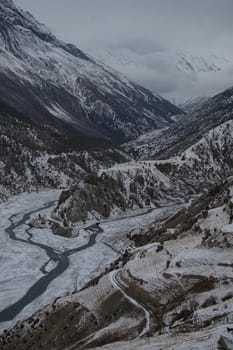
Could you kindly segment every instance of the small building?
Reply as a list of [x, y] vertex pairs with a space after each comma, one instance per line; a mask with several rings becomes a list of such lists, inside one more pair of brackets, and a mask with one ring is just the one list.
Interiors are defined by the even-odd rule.
[[41, 229], [46, 227], [47, 221], [45, 217], [40, 215], [39, 213], [38, 217], [32, 219], [32, 220], [29, 224], [30, 227], [38, 228], [42, 228]]

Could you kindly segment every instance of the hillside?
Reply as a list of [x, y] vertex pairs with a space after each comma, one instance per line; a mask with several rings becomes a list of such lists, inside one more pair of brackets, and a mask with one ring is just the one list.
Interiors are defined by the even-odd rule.
[[141, 161], [121, 164], [101, 170], [98, 176], [94, 175], [87, 177], [84, 181], [73, 187], [70, 191], [64, 192], [60, 199], [58, 206], [54, 214], [57, 219], [63, 219], [73, 223], [90, 218], [104, 218], [121, 214], [128, 211], [145, 208], [165, 206], [171, 203], [181, 203], [206, 190], [211, 186], [219, 182], [229, 174], [233, 166], [232, 150], [233, 144], [233, 120], [226, 122], [210, 131], [198, 142], [184, 151], [178, 156], [162, 161]]
[[232, 177], [219, 186], [214, 188], [207, 194], [196, 199], [191, 205], [164, 221], [157, 222], [140, 232], [131, 232], [130, 237], [139, 247], [129, 252], [110, 267], [110, 271], [94, 281], [92, 285], [73, 295], [56, 301], [35, 314], [27, 320], [18, 323], [13, 330], [5, 331], [1, 338], [1, 346], [3, 350], [16, 350], [15, 343], [23, 349], [30, 347], [36, 350], [42, 348], [56, 349], [60, 348], [85, 349], [132, 349], [132, 343], [135, 349], [156, 349], [161, 347], [188, 350], [197, 345], [202, 349], [217, 349], [218, 340], [233, 339], [227, 333], [227, 327], [232, 328], [232, 216]]
[[198, 110], [182, 119], [181, 119], [173, 126], [160, 131], [144, 135], [138, 138], [138, 140], [130, 142], [125, 146], [126, 151], [137, 159], [145, 160], [150, 159], [166, 159], [175, 155], [179, 154], [187, 148], [197, 142], [207, 133], [212, 129], [233, 118], [233, 88], [230, 88], [210, 99], [204, 104], [200, 110]]
[[1, 180], [0, 199], [4, 199], [10, 195], [35, 190], [42, 188], [66, 188], [74, 183], [77, 179], [85, 177], [89, 173], [93, 171], [97, 171], [102, 167], [110, 166], [118, 162], [124, 161], [128, 158], [110, 142], [84, 136], [67, 127], [64, 131], [64, 127], [54, 126], [46, 124], [40, 125], [29, 121], [17, 112], [12, 109], [2, 107], [0, 113], [0, 126], [1, 130], [0, 141], [0, 168]]
[[[192, 97], [181, 107], [177, 107], [162, 97], [133, 82], [104, 63], [110, 60], [113, 64], [137, 69], [150, 57], [150, 73], [156, 70], [168, 75], [171, 90], [179, 81], [173, 80], [170, 73], [175, 70], [175, 76], [185, 76], [193, 81], [201, 75], [216, 76], [232, 65], [230, 60], [216, 56], [202, 57], [182, 53], [154, 52], [131, 56], [127, 49], [115, 56], [110, 53], [101, 63], [73, 45], [62, 42], [28, 12], [22, 10], [11, 0], [0, 0], [0, 264], [0, 350], [166, 350], [232, 350], [233, 336], [233, 86], [212, 98]], [[184, 79], [182, 89], [188, 89]], [[151, 81], [157, 78], [151, 74]]]
[[181, 110], [159, 96], [156, 96], [146, 89], [130, 81], [121, 74], [95, 62], [84, 53], [72, 44], [67, 44], [60, 41], [43, 25], [39, 23], [28, 13], [15, 6], [11, 0], [0, 0], [0, 44], [1, 48], [0, 77], [1, 84], [0, 89], [0, 102], [15, 109], [26, 117], [38, 122], [53, 124], [60, 120], [64, 124], [68, 124], [84, 135], [107, 138], [120, 142], [132, 139], [147, 131], [166, 126], [174, 122], [170, 116], [180, 114]]
[[190, 114], [196, 111], [201, 109], [206, 102], [207, 102], [209, 98], [207, 97], [200, 96], [195, 98], [190, 98], [183, 103], [179, 105], [180, 108], [188, 114]]

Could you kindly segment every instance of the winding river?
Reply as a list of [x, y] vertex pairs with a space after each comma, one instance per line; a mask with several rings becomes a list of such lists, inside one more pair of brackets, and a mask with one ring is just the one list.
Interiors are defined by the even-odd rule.
[[[40, 269], [43, 275], [37, 282], [35, 282], [22, 298], [0, 311], [0, 323], [13, 320], [24, 308], [44, 293], [51, 282], [68, 269], [70, 264], [69, 257], [72, 255], [89, 248], [96, 244], [96, 239], [98, 235], [104, 232], [102, 228], [96, 223], [85, 228], [86, 231], [90, 233], [89, 241], [83, 245], [63, 252], [59, 252], [54, 248], [41, 243], [39, 243], [32, 241], [33, 237], [28, 227], [25, 231], [28, 237], [28, 239], [18, 238], [15, 232], [17, 228], [25, 224], [30, 219], [31, 215], [42, 211], [42, 210], [51, 208], [57, 201], [50, 201], [52, 202], [45, 203], [44, 206], [27, 213], [19, 220], [15, 222], [13, 221], [14, 215], [9, 218], [11, 224], [4, 230], [11, 240], [20, 242], [28, 245], [35, 246], [45, 251], [49, 259], [46, 261]], [[157, 208], [149, 208], [148, 210], [142, 213], [138, 213], [135, 215], [131, 215], [111, 220], [111, 222], [129, 218], [139, 217], [153, 212]], [[51, 271], [47, 272], [46, 268], [50, 261], [56, 262], [56, 266]], [[116, 253], [121, 254], [107, 243], [103, 243], [110, 248]], [[172, 208], [175, 204], [171, 206]]]
[[[62, 253], [59, 253], [53, 248], [44, 244], [38, 243], [32, 241], [32, 236], [27, 228], [26, 232], [28, 235], [28, 239], [23, 239], [16, 237], [15, 230], [19, 227], [25, 224], [29, 220], [31, 215], [53, 206], [55, 201], [46, 203], [43, 207], [34, 210], [29, 212], [24, 215], [22, 219], [14, 223], [13, 220], [14, 214], [10, 219], [11, 225], [4, 230], [8, 235], [11, 240], [20, 242], [29, 245], [36, 246], [44, 250], [48, 256], [49, 260], [39, 269], [45, 275], [37, 281], [27, 292], [23, 297], [0, 312], [0, 323], [10, 321], [14, 319], [27, 305], [31, 303], [45, 292], [49, 284], [65, 271], [66, 271], [69, 266], [69, 257], [71, 255], [89, 248], [96, 243], [96, 237], [104, 231], [101, 228], [98, 224], [94, 224], [89, 226], [84, 230], [91, 232], [88, 243], [82, 246], [66, 251]], [[57, 263], [56, 267], [49, 272], [46, 271], [46, 267], [51, 260]]]

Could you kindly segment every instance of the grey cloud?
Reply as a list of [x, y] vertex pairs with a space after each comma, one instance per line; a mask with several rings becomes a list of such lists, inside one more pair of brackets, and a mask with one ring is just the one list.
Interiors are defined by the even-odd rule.
[[192, 75], [179, 73], [168, 60], [155, 59], [156, 54], [167, 52], [187, 52], [202, 56], [208, 55], [212, 53], [227, 57], [233, 57], [232, 35], [233, 31], [233, 0], [116, 0], [14, 0], [17, 4], [30, 11], [40, 20], [46, 24], [63, 40], [75, 43], [82, 49], [88, 49], [94, 53], [96, 48], [109, 48], [114, 50], [127, 49], [133, 54], [138, 56], [136, 66], [132, 64], [116, 67], [132, 79], [153, 90], [170, 97], [174, 96], [178, 99], [185, 99], [187, 94], [211, 94], [233, 84], [229, 72], [223, 72], [214, 76], [206, 74]]
[[93, 45], [125, 45], [127, 42], [130, 49], [143, 50], [144, 44], [148, 49], [150, 45], [157, 47], [181, 48], [210, 49], [218, 50], [223, 45], [227, 50], [227, 42], [231, 47], [231, 41], [233, 26], [232, 16], [233, 10], [233, 0], [227, 0], [117, 0], [42, 0], [38, 1], [28, 0], [16, 0], [16, 3], [31, 11], [54, 30], [65, 39], [74, 42], [79, 43], [84, 46]]

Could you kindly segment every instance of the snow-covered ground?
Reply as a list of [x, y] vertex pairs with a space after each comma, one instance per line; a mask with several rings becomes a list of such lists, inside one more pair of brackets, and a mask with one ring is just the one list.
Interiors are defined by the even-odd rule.
[[[226, 325], [224, 326], [219, 326], [213, 329], [190, 333], [184, 334], [185, 333], [175, 334], [167, 334], [150, 338], [145, 338], [141, 340], [135, 340], [128, 342], [121, 342], [108, 345], [100, 348], [106, 350], [146, 350], [198, 350], [216, 350], [218, 341], [220, 337], [220, 335], [224, 335], [226, 337], [232, 342], [233, 337], [226, 332]], [[229, 328], [233, 325], [229, 324]], [[97, 349], [98, 348], [92, 348], [92, 350]]]
[[[63, 323], [56, 324], [56, 347], [62, 343], [62, 348], [79, 347], [80, 341], [86, 347], [92, 348], [103, 345], [102, 349], [185, 349], [217, 349], [219, 339], [226, 336], [231, 340], [233, 305], [232, 283], [233, 279], [232, 264], [233, 241], [231, 232], [232, 224], [232, 204], [233, 182], [230, 176], [222, 186], [217, 188], [211, 195], [201, 196], [186, 206], [186, 210], [179, 210], [178, 206], [173, 206], [174, 216], [171, 207], [132, 213], [126, 217], [112, 218], [96, 224], [88, 223], [86, 228], [81, 228], [79, 236], [69, 240], [58, 237], [54, 240], [51, 232], [34, 230], [30, 231], [37, 244], [43, 244], [42, 235], [46, 235], [46, 243], [53, 245], [54, 253], [64, 257], [71, 252], [70, 264], [66, 270], [49, 284], [44, 294], [27, 306], [17, 318], [24, 317], [31, 314], [53, 298], [79, 289], [86, 282], [101, 272], [123, 252], [130, 244], [127, 238], [127, 233], [131, 232], [131, 253], [127, 252], [98, 279], [93, 280], [89, 286], [42, 309], [28, 320], [21, 323], [11, 331], [5, 332], [1, 342], [12, 338], [27, 341], [28, 337], [27, 329], [31, 329], [30, 338], [35, 342], [40, 334], [47, 348], [50, 348], [51, 329], [58, 314], [65, 318], [66, 332]], [[147, 238], [146, 245], [134, 249], [133, 244], [138, 242], [131, 230], [135, 230], [138, 234]], [[48, 264], [47, 269], [51, 270], [53, 266]], [[70, 251], [69, 241], [73, 243]], [[16, 222], [21, 219], [17, 214]], [[147, 337], [139, 338], [146, 333]], [[74, 333], [76, 338], [70, 338]], [[20, 233], [23, 238], [23, 229]], [[82, 329], [88, 332], [83, 334]]]
[[[134, 211], [131, 211], [129, 216], [124, 217], [124, 216], [116, 219], [108, 220], [101, 222], [101, 228], [107, 233], [106, 238], [108, 243], [115, 247], [116, 250], [126, 249], [128, 241], [126, 239], [126, 235], [130, 232], [136, 229], [142, 229], [155, 221], [163, 220], [179, 210], [180, 208], [185, 206], [185, 204], [178, 205], [173, 205], [166, 207], [149, 209], [139, 210]], [[103, 243], [105, 240], [105, 236], [97, 238], [97, 242], [99, 238]]]
[[[28, 245], [22, 242], [12, 241], [4, 230], [11, 225], [10, 224], [9, 218], [14, 215], [13, 220], [24, 217], [22, 216], [29, 211], [32, 211], [43, 206], [44, 203], [57, 200], [59, 195], [59, 191], [46, 191], [44, 192], [27, 194], [25, 193], [19, 196], [13, 197], [6, 202], [0, 205], [1, 218], [0, 229], [0, 259], [1, 263], [0, 286], [0, 308], [1, 310], [20, 299], [30, 287], [34, 283], [43, 276], [40, 271], [40, 268], [48, 258], [45, 251], [34, 246]], [[0, 329], [8, 325], [0, 324]]]
[[[60, 192], [56, 190], [36, 193], [24, 194], [16, 196], [1, 204], [0, 209], [2, 214], [0, 240], [0, 259], [1, 263], [0, 286], [0, 312], [21, 299], [36, 282], [55, 269], [58, 263], [49, 258], [44, 247], [49, 247], [61, 257], [75, 248], [85, 246], [89, 241], [92, 231], [88, 229], [94, 223], [90, 222], [79, 230], [79, 236], [74, 238], [66, 238], [52, 234], [51, 228], [39, 229], [29, 229], [27, 222], [39, 214], [49, 216], [59, 197]], [[47, 304], [53, 302], [55, 298], [67, 295], [81, 288], [88, 282], [106, 269], [130, 244], [126, 236], [132, 229], [142, 228], [156, 220], [165, 218], [168, 214], [178, 210], [179, 206], [172, 206], [168, 208], [163, 208], [136, 212], [127, 217], [103, 221], [100, 226], [102, 232], [97, 236], [95, 244], [75, 253], [68, 254], [69, 267], [49, 284], [45, 292], [30, 303], [11, 321], [0, 323], [0, 330], [12, 326], [16, 321], [27, 317]], [[11, 225], [10, 217], [15, 225], [24, 215], [37, 210], [39, 211], [31, 214], [28, 220], [15, 228], [14, 232], [17, 238], [24, 241], [12, 241], [5, 230]], [[49, 202], [53, 202], [50, 208], [42, 209]], [[27, 241], [30, 237], [34, 245]]]
[[[138, 253], [121, 269], [110, 273], [109, 278], [113, 286], [120, 289], [126, 298], [132, 301], [143, 302], [143, 307], [147, 306], [146, 311], [154, 308], [153, 316], [161, 310], [165, 310], [168, 304], [168, 312], [163, 314], [163, 324], [162, 335], [158, 332], [155, 336], [142, 339], [138, 338], [132, 341], [113, 343], [101, 347], [101, 349], [126, 349], [140, 349], [151, 350], [157, 349], [192, 350], [196, 349], [205, 350], [218, 349], [218, 342], [228, 343], [228, 347], [222, 347], [226, 349], [232, 349], [233, 340], [232, 331], [233, 314], [232, 301], [232, 235], [233, 231], [231, 202], [232, 198], [227, 197], [227, 193], [232, 195], [232, 186], [230, 177], [228, 181], [230, 186], [225, 193], [222, 188], [222, 193], [212, 200], [207, 216], [199, 216], [198, 224], [202, 227], [200, 231], [192, 229], [182, 233], [179, 237], [164, 242], [162, 250], [158, 250], [158, 243], [150, 244], [138, 249]], [[185, 315], [186, 310], [191, 310], [192, 316]], [[145, 291], [153, 296], [151, 302]], [[208, 284], [212, 280], [213, 284]]]

